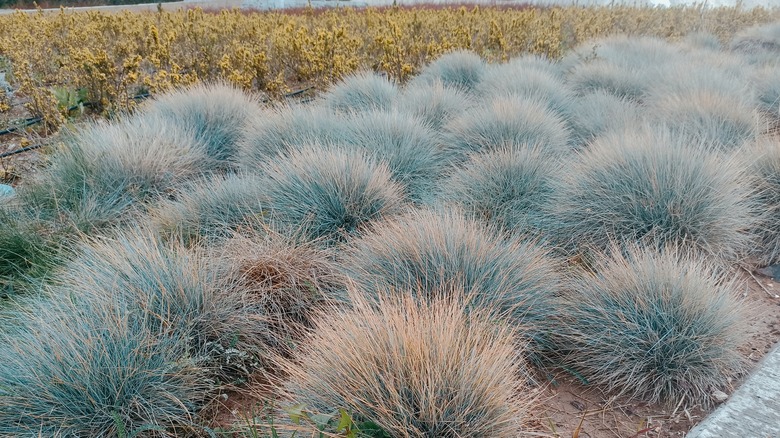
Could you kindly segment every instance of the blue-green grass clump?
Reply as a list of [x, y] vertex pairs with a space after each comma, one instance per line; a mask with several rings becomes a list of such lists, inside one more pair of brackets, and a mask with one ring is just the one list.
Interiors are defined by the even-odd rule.
[[263, 180], [257, 175], [247, 173], [211, 177], [184, 187], [176, 196], [176, 200], [162, 203], [151, 211], [153, 222], [164, 235], [181, 240], [188, 245], [203, 241], [208, 242], [215, 242], [229, 237], [241, 228], [251, 228], [262, 224], [265, 216]]
[[377, 301], [376, 290], [390, 290], [415, 294], [417, 299], [425, 301], [436, 297], [442, 286], [449, 286], [465, 291], [469, 307], [490, 309], [496, 316], [505, 317], [522, 327], [533, 342], [531, 354], [536, 354], [546, 344], [548, 337], [555, 329], [551, 319], [557, 312], [555, 301], [560, 285], [556, 272], [557, 264], [548, 251], [532, 242], [505, 238], [486, 227], [455, 212], [420, 210], [376, 225], [372, 232], [354, 241], [344, 253], [342, 264], [344, 272], [359, 289]]
[[159, 333], [187, 340], [191, 357], [208, 356], [211, 343], [218, 343], [260, 356], [266, 354], [262, 342], [265, 326], [262, 322], [262, 313], [255, 314], [252, 304], [239, 294], [234, 294], [228, 279], [215, 269], [216, 263], [201, 250], [184, 248], [179, 242], [165, 242], [151, 231], [137, 229], [118, 233], [114, 238], [95, 239], [79, 246], [78, 254], [53, 281], [51, 295], [73, 296], [77, 300], [81, 297], [88, 302], [113, 297], [144, 321], [151, 333]]
[[89, 233], [134, 218], [160, 199], [167, 197], [184, 184], [208, 172], [210, 159], [204, 153], [200, 143], [188, 133], [168, 124], [154, 119], [132, 117], [114, 124], [100, 123], [89, 125], [65, 140], [64, 146], [53, 154], [50, 166], [18, 193], [19, 201], [36, 210], [42, 219], [65, 223], [81, 231]]
[[192, 134], [204, 146], [206, 155], [213, 160], [216, 170], [229, 168], [232, 159], [236, 153], [237, 145], [246, 124], [261, 111], [257, 98], [247, 94], [231, 85], [218, 83], [216, 84], [201, 84], [169, 93], [153, 100], [151, 104], [143, 109], [142, 117], [160, 118], [168, 125]]
[[571, 115], [569, 122], [572, 132], [572, 142], [574, 146], [580, 148], [585, 147], [599, 136], [615, 131], [621, 131], [641, 123], [643, 117], [642, 108], [634, 102], [624, 97], [620, 97], [603, 90], [599, 90], [582, 95], [575, 100], [571, 107]]
[[408, 113], [418, 118], [432, 129], [438, 132], [444, 126], [463, 112], [471, 108], [475, 103], [469, 94], [457, 88], [446, 87], [439, 81], [428, 84], [423, 83], [409, 84], [404, 88], [398, 100], [397, 106], [399, 111]]
[[759, 109], [772, 118], [775, 125], [780, 124], [780, 62], [777, 66], [758, 69], [752, 78], [751, 82], [756, 89]]
[[592, 275], [586, 274], [574, 283], [565, 305], [566, 333], [561, 342], [562, 349], [570, 351], [567, 364], [585, 379], [610, 393], [627, 395], [648, 402], [663, 402], [671, 406], [712, 405], [712, 390], [726, 388], [730, 377], [741, 372], [742, 356], [737, 350], [745, 336], [741, 304], [734, 296], [734, 285], [720, 277], [707, 261], [687, 256], [683, 252], [667, 249], [662, 253], [635, 248], [627, 250], [614, 249], [612, 256], [601, 259]]
[[455, 206], [477, 221], [500, 228], [505, 234], [542, 236], [547, 224], [546, 208], [551, 194], [550, 180], [554, 178], [560, 168], [559, 162], [552, 157], [532, 148], [506, 149], [475, 155], [466, 164], [441, 183], [438, 201], [450, 206]]
[[389, 436], [424, 437], [478, 437], [515, 438], [527, 431], [528, 409], [537, 394], [523, 380], [523, 361], [517, 347], [516, 332], [506, 324], [495, 321], [486, 309], [465, 310], [458, 289], [443, 292], [446, 297], [422, 303], [413, 300], [405, 290], [399, 295], [384, 298], [380, 307], [355, 299], [350, 309], [337, 309], [318, 318], [315, 330], [298, 352], [296, 359], [281, 366], [289, 376], [284, 391], [292, 402], [301, 404], [313, 412], [333, 412], [340, 408], [349, 411], [357, 422], [373, 422]]
[[457, 50], [452, 52], [445, 54], [423, 68], [419, 74], [412, 81], [412, 83], [432, 84], [430, 83], [440, 82], [446, 87], [456, 88], [468, 92], [474, 91], [477, 86], [481, 81], [486, 69], [486, 63], [474, 52], [463, 50]]
[[151, 432], [191, 426], [194, 417], [203, 404], [209, 388], [207, 374], [188, 357], [186, 339], [158, 334], [150, 329], [146, 320], [156, 317], [151, 312], [141, 315], [131, 313], [120, 298], [107, 296], [94, 299], [80, 295], [79, 291], [65, 291], [66, 294], [15, 311], [13, 319], [26, 321], [23, 325], [5, 326], [0, 336], [0, 426], [0, 434], [4, 436], [70, 436], [115, 437], [144, 431]]
[[327, 245], [342, 241], [355, 234], [359, 233], [372, 222], [391, 217], [401, 212], [406, 204], [403, 187], [394, 181], [387, 165], [366, 157], [361, 151], [313, 145], [275, 160], [263, 169], [265, 198], [269, 211], [269, 218], [274, 225]]
[[526, 67], [518, 61], [509, 63], [489, 66], [482, 80], [477, 88], [478, 93], [488, 99], [506, 96], [514, 96], [543, 103], [556, 114], [565, 118], [571, 113], [571, 106], [573, 99], [573, 93], [561, 78], [541, 69]]
[[692, 138], [706, 146], [716, 150], [732, 150], [741, 146], [745, 143], [756, 139], [765, 124], [752, 102], [741, 99], [736, 99], [732, 96], [704, 90], [690, 90], [654, 96], [647, 104], [654, 120], [670, 129], [677, 135]]
[[672, 244], [708, 255], [714, 260], [730, 264], [738, 260], [750, 247], [753, 241], [752, 230], [757, 220], [757, 209], [752, 190], [745, 179], [746, 167], [740, 160], [715, 154], [707, 148], [664, 130], [645, 127], [635, 127], [599, 138], [570, 163], [567, 172], [554, 185], [554, 192], [550, 206], [550, 215], [558, 222], [554, 234], [566, 246], [579, 253], [586, 253], [591, 250], [604, 251], [614, 243], [625, 244], [639, 242], [654, 248]]
[[13, 297], [18, 294], [35, 288], [36, 283], [46, 279], [53, 269], [58, 266], [63, 255], [61, 251], [70, 238], [66, 230], [60, 230], [49, 222], [38, 219], [34, 211], [30, 211], [22, 206], [11, 205], [0, 207], [0, 298]]
[[567, 76], [567, 82], [578, 95], [584, 96], [599, 92], [603, 92], [613, 95], [618, 98], [625, 99], [635, 102], [641, 102], [650, 87], [650, 83], [640, 70], [616, 66], [600, 60], [594, 60], [576, 66]]
[[292, 105], [267, 109], [257, 116], [250, 120], [238, 145], [238, 151], [236, 155], [236, 167], [245, 171], [254, 172], [276, 156], [290, 152], [315, 142], [327, 143], [337, 141], [341, 138], [341, 117], [324, 107], [309, 105]]
[[583, 45], [575, 50], [562, 61], [562, 66], [567, 72], [568, 83], [577, 93], [584, 94], [600, 90], [606, 91], [619, 97], [641, 102], [645, 94], [653, 88], [654, 84], [662, 75], [662, 66], [682, 57], [679, 49], [658, 38], [646, 37], [639, 38], [624, 36], [614, 36]]
[[368, 110], [389, 110], [393, 106], [398, 94], [397, 86], [385, 77], [373, 72], [367, 71], [356, 73], [346, 77], [340, 82], [328, 90], [323, 97], [323, 104], [333, 110], [341, 112], [356, 112]]
[[761, 65], [777, 65], [778, 54], [780, 54], [780, 21], [768, 24], [755, 26], [738, 33], [732, 40], [729, 47], [734, 52], [738, 53], [752, 64]]
[[547, 74], [548, 76], [563, 79], [564, 72], [560, 64], [542, 55], [530, 54], [525, 54], [509, 60], [507, 64], [522, 70], [532, 70]]
[[717, 36], [711, 33], [704, 31], [698, 31], [690, 33], [684, 37], [683, 41], [686, 45], [696, 49], [712, 51], [718, 52], [718, 51], [722, 50], [723, 46], [721, 42]]
[[414, 116], [398, 111], [369, 111], [350, 115], [344, 122], [344, 143], [356, 148], [366, 156], [378, 162], [385, 162], [392, 173], [392, 178], [401, 185], [409, 198], [417, 202], [421, 202], [429, 198], [441, 173], [449, 166], [455, 158], [440, 146], [441, 140], [439, 135]]
[[760, 221], [756, 225], [754, 232], [759, 240], [756, 250], [756, 262], [760, 265], [768, 265], [780, 263], [780, 142], [771, 138], [764, 138], [747, 147], [745, 151], [750, 161], [750, 171], [763, 214]]
[[565, 122], [562, 118], [547, 108], [544, 102], [515, 97], [494, 99], [483, 106], [476, 107], [466, 112], [460, 117], [454, 120], [445, 127], [445, 147], [463, 156], [477, 152], [483, 152], [508, 147], [517, 147], [538, 146], [542, 151], [554, 155], [569, 152], [569, 132]]

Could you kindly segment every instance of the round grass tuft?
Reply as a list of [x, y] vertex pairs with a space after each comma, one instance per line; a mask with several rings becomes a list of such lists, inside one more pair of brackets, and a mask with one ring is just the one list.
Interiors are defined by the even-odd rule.
[[266, 110], [249, 121], [244, 135], [238, 145], [238, 151], [236, 155], [236, 167], [246, 171], [254, 172], [276, 156], [296, 150], [313, 142], [320, 142], [327, 143], [338, 140], [341, 135], [341, 120], [339, 116], [334, 114], [328, 109], [320, 106], [304, 105], [282, 106]]
[[344, 78], [341, 82], [330, 88], [323, 98], [324, 105], [333, 110], [344, 112], [358, 112], [366, 110], [390, 110], [398, 94], [397, 86], [385, 77], [369, 71], [364, 71], [353, 74]]
[[750, 163], [750, 172], [756, 187], [758, 201], [764, 214], [754, 230], [759, 239], [756, 251], [757, 262], [762, 265], [768, 265], [780, 263], [780, 142], [775, 139], [766, 138], [756, 142], [745, 149], [745, 155], [749, 157]]
[[736, 100], [732, 96], [704, 90], [690, 90], [654, 96], [647, 104], [654, 119], [672, 130], [675, 134], [692, 138], [709, 148], [724, 150], [734, 149], [749, 141], [755, 140], [764, 125], [761, 116], [751, 103], [743, 100]]
[[550, 214], [559, 222], [554, 235], [581, 253], [591, 250], [604, 251], [614, 243], [623, 244], [636, 242], [655, 247], [671, 244], [701, 252], [728, 264], [735, 262], [752, 244], [751, 231], [757, 220], [755, 202], [750, 188], [745, 179], [745, 165], [739, 160], [718, 155], [666, 130], [636, 127], [599, 138], [576, 159], [571, 162], [563, 178], [555, 182]]
[[346, 240], [350, 236], [362, 231], [369, 223], [398, 214], [403, 210], [406, 203], [402, 186], [392, 181], [392, 174], [385, 164], [378, 163], [356, 150], [345, 150], [334, 147], [327, 148], [317, 145], [313, 145], [275, 160], [263, 169], [265, 199], [269, 210], [269, 218], [276, 226], [299, 233], [311, 240], [321, 240], [326, 245]]
[[488, 151], [505, 147], [519, 147], [538, 146], [543, 151], [550, 154], [560, 154], [569, 152], [569, 131], [563, 119], [550, 110], [540, 101], [511, 97], [494, 99], [485, 105], [469, 110], [446, 126], [445, 146], [462, 155], [477, 152]]
[[579, 148], [585, 147], [599, 136], [615, 131], [621, 131], [633, 126], [641, 124], [642, 116], [642, 108], [634, 102], [626, 98], [622, 98], [603, 90], [600, 90], [585, 94], [577, 98], [572, 105], [571, 116], [569, 122], [572, 132], [572, 143]]
[[263, 200], [264, 192], [262, 179], [258, 176], [250, 174], [233, 174], [223, 177], [212, 177], [182, 188], [175, 201], [165, 202], [153, 209], [151, 213], [155, 226], [165, 235], [180, 239], [188, 245], [202, 241], [213, 242], [229, 237], [241, 227], [251, 227], [262, 221], [266, 212]]
[[546, 217], [546, 205], [551, 194], [550, 180], [556, 176], [560, 166], [555, 159], [537, 150], [529, 149], [505, 149], [474, 155], [468, 163], [441, 183], [438, 200], [446, 205], [455, 206], [476, 220], [497, 227], [507, 234], [525, 235], [523, 234], [539, 235], [545, 229]]
[[514, 96], [543, 103], [552, 111], [562, 117], [567, 117], [571, 112], [571, 106], [573, 98], [573, 92], [569, 90], [567, 85], [558, 77], [546, 71], [531, 67], [526, 67], [518, 62], [496, 65], [492, 65], [488, 67], [477, 89], [478, 93], [488, 99], [505, 96]]
[[91, 124], [66, 139], [64, 147], [56, 151], [51, 159], [51, 165], [19, 193], [19, 200], [32, 208], [37, 209], [42, 218], [66, 222], [85, 232], [115, 225], [146, 210], [150, 204], [168, 196], [184, 184], [208, 172], [210, 160], [205, 154], [201, 144], [188, 133], [176, 127], [155, 119], [132, 117], [113, 124], [101, 123]]
[[392, 173], [392, 179], [402, 185], [406, 194], [413, 200], [419, 202], [429, 198], [440, 175], [451, 163], [455, 159], [440, 146], [441, 139], [437, 134], [418, 119], [408, 114], [396, 111], [368, 111], [351, 115], [344, 121], [344, 143], [357, 148], [368, 157], [378, 162], [385, 162]]
[[209, 85], [201, 84], [169, 93], [157, 98], [143, 110], [142, 117], [160, 118], [168, 125], [192, 134], [205, 147], [207, 156], [214, 160], [217, 168], [226, 168], [236, 153], [236, 146], [247, 122], [261, 112], [257, 99], [230, 85], [218, 83]]
[[422, 210], [411, 212], [397, 219], [377, 224], [373, 231], [354, 241], [344, 252], [342, 264], [345, 273], [359, 289], [377, 300], [376, 290], [396, 290], [403, 293], [415, 292], [422, 301], [434, 298], [442, 286], [448, 285], [463, 290], [469, 298], [468, 307], [493, 309], [495, 314], [509, 319], [522, 327], [533, 341], [531, 354], [539, 353], [535, 349], [545, 346], [549, 334], [556, 329], [550, 319], [557, 312], [554, 300], [559, 291], [560, 283], [556, 272], [557, 264], [547, 251], [534, 243], [511, 239], [504, 239], [477, 222], [466, 219], [459, 213]]
[[405, 87], [397, 102], [399, 111], [406, 112], [418, 118], [432, 129], [438, 131], [449, 122], [465, 111], [471, 108], [475, 103], [466, 92], [456, 88], [446, 87], [440, 82], [434, 82], [429, 84], [425, 83], [410, 84]]
[[0, 433], [4, 436], [70, 436], [115, 437], [141, 432], [150, 426], [164, 430], [177, 426], [190, 426], [209, 389], [205, 373], [188, 358], [186, 339], [159, 336], [148, 328], [144, 318], [127, 311], [120, 300], [105, 299], [92, 301], [73, 291], [71, 295], [56, 297], [16, 311], [14, 318], [26, 321], [21, 327], [5, 327], [0, 336], [0, 414]]
[[[484, 310], [466, 312], [456, 298], [419, 303], [409, 298], [396, 296], [384, 299], [379, 307], [354, 299], [352, 309], [334, 311], [319, 318], [312, 335], [302, 347], [295, 362], [285, 364], [284, 368], [290, 376], [284, 390], [292, 402], [302, 404], [306, 410], [319, 413], [345, 409], [358, 422], [372, 422], [391, 436], [420, 437], [517, 437], [523, 435], [526, 411], [536, 395], [520, 378], [522, 360], [518, 356], [514, 332], [505, 324], [495, 322]], [[457, 290], [449, 290], [443, 295], [457, 295]]]
[[287, 354], [313, 325], [316, 311], [335, 301], [336, 291], [344, 288], [345, 280], [338, 270], [332, 253], [309, 242], [302, 242], [269, 228], [258, 231], [240, 231], [218, 248], [211, 251], [222, 277], [228, 279], [231, 291], [240, 295], [246, 303], [250, 303], [254, 313], [263, 314], [262, 322], [266, 327], [262, 334], [263, 341], [277, 354]]
[[474, 52], [463, 50], [458, 50], [445, 54], [423, 68], [418, 76], [412, 79], [412, 84], [431, 84], [436, 82], [440, 82], [446, 87], [456, 88], [468, 92], [473, 91], [482, 79], [486, 68], [485, 62]]
[[712, 405], [711, 393], [713, 389], [726, 388], [729, 377], [741, 371], [742, 357], [737, 349], [745, 335], [740, 304], [734, 296], [734, 285], [722, 281], [708, 263], [667, 248], [663, 254], [632, 248], [623, 256], [620, 249], [614, 249], [614, 255], [602, 260], [596, 268], [596, 274], [585, 276], [575, 283], [564, 307], [568, 323], [562, 345], [572, 353], [568, 356], [569, 365], [589, 381], [612, 393], [628, 395], [650, 402], [662, 401], [671, 406], [681, 403], [685, 406]]

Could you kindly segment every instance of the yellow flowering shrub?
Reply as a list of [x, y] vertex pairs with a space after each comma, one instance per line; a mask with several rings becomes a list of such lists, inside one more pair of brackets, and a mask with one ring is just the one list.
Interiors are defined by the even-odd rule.
[[107, 114], [133, 108], [137, 93], [155, 93], [200, 81], [224, 80], [248, 90], [261, 91], [272, 99], [294, 89], [310, 86], [321, 88], [356, 70], [369, 67], [402, 82], [440, 54], [459, 48], [471, 49], [490, 61], [502, 61], [523, 53], [543, 54], [556, 59], [569, 49], [589, 39], [613, 33], [641, 34], [676, 39], [694, 30], [709, 31], [725, 41], [742, 28], [780, 18], [780, 12], [758, 8], [747, 12], [737, 8], [706, 9], [697, 8], [565, 7], [536, 8], [524, 7], [420, 7], [407, 8], [359, 9], [348, 8], [286, 12], [243, 12], [238, 10], [211, 12], [195, 9], [172, 12], [122, 13], [83, 12], [21, 13], [0, 17], [0, 54], [10, 61], [20, 94], [29, 97], [28, 109], [54, 127], [63, 122], [66, 104], [56, 97], [57, 89], [84, 96], [97, 109]]

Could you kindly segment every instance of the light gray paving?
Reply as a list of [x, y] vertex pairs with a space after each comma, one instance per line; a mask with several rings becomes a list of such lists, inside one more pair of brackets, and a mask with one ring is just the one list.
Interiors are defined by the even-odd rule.
[[722, 405], [696, 427], [688, 433], [687, 438], [780, 438], [780, 346], [776, 348], [766, 356], [746, 382]]

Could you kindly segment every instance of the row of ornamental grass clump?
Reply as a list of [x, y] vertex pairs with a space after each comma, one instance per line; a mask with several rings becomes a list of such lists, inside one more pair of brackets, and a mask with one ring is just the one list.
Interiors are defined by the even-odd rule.
[[50, 164], [0, 210], [0, 271], [4, 295], [0, 341], [0, 431], [1, 435], [97, 436], [212, 434], [205, 414], [225, 388], [264, 386], [267, 403], [292, 409], [272, 413], [277, 434], [289, 433], [302, 418], [346, 436], [428, 436], [515, 437], [527, 432], [545, 372], [564, 370], [611, 394], [676, 405], [711, 405], [710, 394], [744, 370], [739, 348], [748, 310], [736, 295], [735, 270], [779, 262], [780, 166], [780, 24], [746, 30], [723, 48], [713, 36], [695, 33], [676, 45], [654, 38], [611, 37], [582, 45], [557, 62], [531, 55], [491, 65], [472, 52], [456, 51], [442, 56], [403, 86], [370, 71], [351, 75], [312, 103], [261, 107], [254, 97], [225, 84], [202, 85], [165, 95], [121, 119], [79, 127], [50, 158]]
[[761, 9], [685, 7], [665, 8], [598, 7], [460, 6], [421, 6], [375, 9], [336, 8], [324, 10], [253, 12], [234, 10], [214, 13], [198, 9], [155, 13], [112, 13], [98, 12], [24, 13], [0, 16], [0, 61], [7, 57], [8, 77], [21, 99], [11, 99], [0, 88], [0, 114], [22, 99], [33, 117], [40, 116], [52, 130], [80, 114], [67, 108], [85, 108], [108, 116], [135, 107], [140, 96], [161, 94], [171, 89], [200, 82], [225, 81], [247, 91], [262, 92], [266, 98], [276, 99], [290, 91], [314, 87], [323, 90], [347, 75], [363, 69], [375, 70], [403, 83], [420, 72], [422, 67], [446, 52], [458, 49], [470, 50], [495, 63], [524, 54], [540, 55], [555, 59], [584, 42], [618, 32], [676, 40], [693, 31], [708, 31], [722, 42], [730, 41], [734, 34], [756, 23], [765, 23], [779, 18], [778, 10]]

